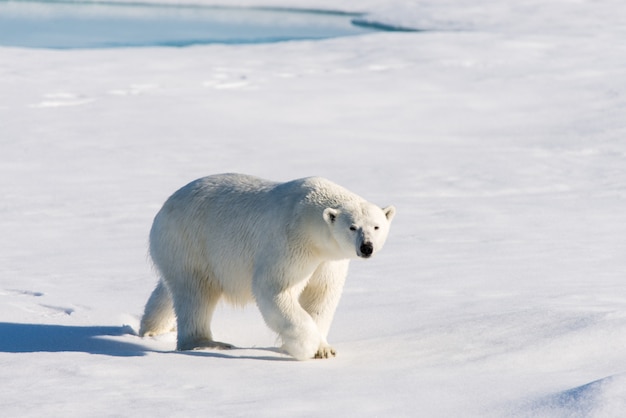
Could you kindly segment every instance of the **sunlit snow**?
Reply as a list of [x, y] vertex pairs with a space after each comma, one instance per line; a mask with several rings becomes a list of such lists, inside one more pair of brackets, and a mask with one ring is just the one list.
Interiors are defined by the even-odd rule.
[[[344, 11], [365, 13], [363, 20], [426, 30], [409, 33], [382, 32], [327, 40], [248, 45], [61, 50], [0, 47], [0, 407], [5, 417], [221, 416], [618, 417], [626, 410], [626, 127], [626, 5], [616, 0], [473, 0], [368, 0], [341, 2]], [[215, 338], [241, 348], [229, 351], [175, 352], [175, 335], [141, 339], [134, 335], [146, 301], [157, 279], [147, 258], [147, 236], [153, 216], [171, 193], [194, 178], [219, 172], [242, 172], [281, 181], [312, 175], [326, 177], [381, 205], [394, 204], [398, 211], [385, 249], [370, 261], [354, 260], [329, 338], [338, 353], [335, 359], [297, 362], [275, 351], [279, 344], [255, 308], [220, 307], [214, 319]], [[237, 4], [326, 9], [339, 6], [331, 1], [249, 0]]]

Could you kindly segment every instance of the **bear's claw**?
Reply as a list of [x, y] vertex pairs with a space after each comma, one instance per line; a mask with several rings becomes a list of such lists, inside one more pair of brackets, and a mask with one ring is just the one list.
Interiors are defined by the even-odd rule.
[[177, 350], [181, 351], [210, 349], [227, 350], [236, 348], [235, 346], [227, 343], [205, 339], [200, 340], [196, 340], [181, 344], [178, 345]]
[[329, 346], [325, 346], [327, 347], [320, 347], [313, 357], [315, 359], [325, 359], [329, 358], [334, 357], [336, 356], [336, 352], [335, 349]]

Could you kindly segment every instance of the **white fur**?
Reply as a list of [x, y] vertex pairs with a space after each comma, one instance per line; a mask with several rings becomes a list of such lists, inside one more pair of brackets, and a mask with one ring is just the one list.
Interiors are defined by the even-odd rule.
[[150, 234], [150, 254], [162, 278], [148, 301], [141, 323], [140, 335], [154, 335], [170, 331], [176, 319], [178, 336], [177, 349], [184, 350], [207, 347], [228, 348], [233, 346], [213, 340], [210, 328], [211, 318], [217, 302], [222, 297], [235, 304], [243, 304], [255, 300], [268, 326], [281, 336], [284, 350], [297, 359], [324, 358], [335, 354], [326, 339], [348, 270], [349, 259], [360, 257], [366, 258], [381, 249], [386, 239], [395, 210], [392, 206], [382, 209], [326, 179], [314, 177], [279, 183], [239, 174], [225, 174], [201, 178], [180, 189], [168, 199], [155, 218]]

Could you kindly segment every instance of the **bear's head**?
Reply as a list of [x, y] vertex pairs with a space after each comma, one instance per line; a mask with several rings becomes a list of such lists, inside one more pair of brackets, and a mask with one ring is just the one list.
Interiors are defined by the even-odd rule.
[[326, 208], [323, 212], [324, 219], [330, 228], [331, 234], [337, 243], [341, 252], [340, 256], [346, 258], [369, 258], [383, 247], [389, 231], [390, 224], [395, 214], [395, 207], [391, 206], [381, 208], [369, 202], [361, 202], [353, 205], [336, 208]]

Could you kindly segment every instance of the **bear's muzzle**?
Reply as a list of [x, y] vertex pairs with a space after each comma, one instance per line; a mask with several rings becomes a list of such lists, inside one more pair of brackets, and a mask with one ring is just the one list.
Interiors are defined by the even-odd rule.
[[371, 257], [374, 251], [373, 244], [370, 242], [366, 242], [362, 244], [361, 244], [358, 255], [363, 258], [367, 258]]

